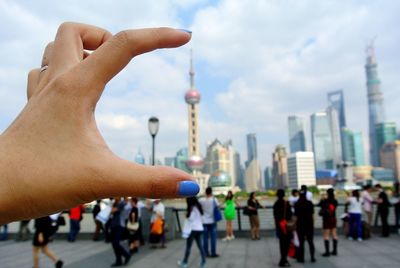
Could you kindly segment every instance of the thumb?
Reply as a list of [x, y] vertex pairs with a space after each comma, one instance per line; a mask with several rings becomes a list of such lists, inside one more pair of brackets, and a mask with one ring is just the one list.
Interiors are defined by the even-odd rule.
[[128, 196], [156, 198], [174, 198], [194, 196], [197, 195], [200, 189], [199, 186], [191, 175], [178, 169], [164, 166], [147, 166], [129, 162], [114, 156], [113, 160], [109, 161], [105, 172], [106, 176], [101, 178], [99, 183], [95, 184], [99, 187], [97, 193], [101, 193], [101, 197]]

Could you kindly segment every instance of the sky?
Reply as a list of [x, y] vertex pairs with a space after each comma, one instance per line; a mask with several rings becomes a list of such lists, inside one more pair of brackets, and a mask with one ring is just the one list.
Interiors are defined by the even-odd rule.
[[[400, 124], [399, 85], [400, 51], [400, 1], [383, 0], [379, 1], [255, 0], [192, 0], [56, 1], [17, 1], [0, 0], [0, 101], [0, 132], [4, 131], [26, 104], [26, 78], [30, 69], [39, 67], [44, 47], [53, 40], [58, 27], [63, 21], [73, 21], [96, 25], [115, 33], [127, 29], [165, 26], [193, 31], [191, 42], [180, 48], [160, 50], [137, 57], [109, 83], [97, 107], [96, 118], [100, 130], [111, 149], [122, 158], [133, 160], [139, 149], [148, 160], [151, 153], [151, 139], [147, 126], [148, 117], [157, 116], [160, 121], [160, 129], [156, 139], [156, 158], [172, 157], [181, 148], [187, 146], [187, 109], [183, 96], [189, 88], [189, 52], [193, 48], [196, 87], [202, 94], [199, 117], [201, 151], [205, 156], [207, 144], [217, 138], [222, 142], [231, 139], [243, 162], [247, 159], [246, 133], [256, 133], [261, 167], [270, 166], [272, 152], [277, 144], [284, 144], [288, 149], [287, 116], [292, 115], [303, 116], [308, 123], [311, 114], [327, 107], [327, 92], [344, 89], [347, 123], [351, 130], [363, 132], [366, 145], [368, 141], [368, 123], [365, 66], [367, 44], [375, 37], [375, 48], [384, 99], [387, 121]], [[308, 132], [307, 147], [312, 149]]]

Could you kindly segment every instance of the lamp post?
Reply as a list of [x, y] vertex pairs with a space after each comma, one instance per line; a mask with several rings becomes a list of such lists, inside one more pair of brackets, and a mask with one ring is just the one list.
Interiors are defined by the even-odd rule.
[[152, 164], [154, 167], [155, 163], [155, 137], [157, 134], [159, 127], [159, 119], [156, 117], [150, 117], [148, 121], [148, 127], [150, 134], [152, 137]]

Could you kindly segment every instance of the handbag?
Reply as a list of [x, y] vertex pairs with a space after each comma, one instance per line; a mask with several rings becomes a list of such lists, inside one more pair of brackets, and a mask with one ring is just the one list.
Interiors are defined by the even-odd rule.
[[139, 228], [139, 223], [137, 222], [131, 223], [133, 222], [128, 221], [126, 228], [130, 231], [137, 231]]
[[161, 218], [157, 218], [153, 223], [151, 227], [151, 234], [160, 235], [162, 234], [163, 230], [163, 220]]
[[214, 207], [213, 211], [214, 217], [214, 221], [217, 222], [222, 220], [222, 215], [220, 210], [216, 203], [215, 198], [213, 201]]
[[192, 230], [191, 229], [191, 225], [189, 220], [187, 219], [185, 219], [182, 231], [182, 238], [187, 239], [190, 235]]

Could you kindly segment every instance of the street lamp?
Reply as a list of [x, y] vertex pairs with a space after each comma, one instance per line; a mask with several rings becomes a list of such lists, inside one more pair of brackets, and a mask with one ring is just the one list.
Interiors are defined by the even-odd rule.
[[156, 117], [150, 117], [148, 121], [148, 127], [150, 134], [152, 137], [152, 164], [154, 167], [155, 163], [155, 137], [157, 134], [159, 127], [159, 119]]

